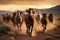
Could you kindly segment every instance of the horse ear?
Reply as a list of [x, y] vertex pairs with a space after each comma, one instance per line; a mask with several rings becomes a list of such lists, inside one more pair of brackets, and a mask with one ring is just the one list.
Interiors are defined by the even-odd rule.
[[25, 11], [28, 12], [28, 10]]

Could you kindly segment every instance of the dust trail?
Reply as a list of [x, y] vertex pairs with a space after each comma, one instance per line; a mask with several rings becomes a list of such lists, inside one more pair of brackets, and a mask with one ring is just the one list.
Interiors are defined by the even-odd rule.
[[[43, 27], [41, 27], [41, 23], [39, 24], [38, 25], [35, 21], [34, 26], [32, 36], [37, 36], [37, 32], [41, 32], [43, 29]], [[52, 23], [48, 22], [47, 26], [46, 33], [49, 33], [47, 32], [54, 29], [56, 25], [54, 24], [58, 23], [55, 17], [54, 18], [54, 23]], [[7, 23], [9, 24], [5, 23], [5, 24], [11, 27], [12, 31], [18, 32], [16, 31], [18, 31], [17, 27], [14, 27], [12, 23], [12, 22]], [[19, 30], [19, 33], [24, 34], [26, 34], [26, 26], [24, 22], [23, 23], [21, 29], [22, 29], [21, 33]], [[41, 16], [41, 15], [40, 14], [40, 16]]]

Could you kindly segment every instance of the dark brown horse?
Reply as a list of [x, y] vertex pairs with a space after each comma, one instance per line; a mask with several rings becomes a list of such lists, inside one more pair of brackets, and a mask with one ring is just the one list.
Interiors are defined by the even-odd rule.
[[4, 23], [6, 19], [4, 14], [3, 15], [2, 14], [3, 18]]
[[49, 14], [48, 18], [49, 22], [53, 23], [53, 14]]
[[45, 32], [47, 24], [46, 13], [43, 13], [42, 16], [41, 21], [43, 28], [43, 32]]

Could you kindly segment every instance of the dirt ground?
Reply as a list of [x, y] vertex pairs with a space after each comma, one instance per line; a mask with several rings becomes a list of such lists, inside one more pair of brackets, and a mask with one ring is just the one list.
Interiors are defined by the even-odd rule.
[[[8, 23], [3, 23], [6, 25], [10, 27], [11, 27], [12, 31], [12, 32], [20, 34], [18, 35], [11, 36], [9, 35], [3, 35], [5, 34], [0, 35], [0, 40], [60, 40], [60, 38], [56, 38], [52, 36], [57, 34], [54, 34], [57, 32], [54, 30], [57, 26], [58, 24], [59, 26], [60, 20], [56, 20], [59, 18], [56, 16], [54, 16], [54, 23], [52, 23], [48, 22], [47, 28], [44, 34], [42, 31], [44, 29], [41, 27], [41, 23], [39, 24], [38, 25], [35, 21], [34, 26], [34, 27], [32, 35], [32, 37], [28, 36], [26, 33], [26, 26], [24, 22], [23, 21], [22, 28], [21, 26], [22, 31], [18, 31], [17, 27], [15, 27], [13, 26], [11, 21]], [[46, 38], [50, 38], [51, 39], [46, 39]]]

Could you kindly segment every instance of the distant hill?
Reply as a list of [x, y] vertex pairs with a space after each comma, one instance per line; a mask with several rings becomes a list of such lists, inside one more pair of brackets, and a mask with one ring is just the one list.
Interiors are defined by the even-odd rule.
[[[60, 14], [60, 5], [57, 5], [57, 6], [47, 9], [37, 9], [35, 10], [39, 13], [43, 12], [41, 13], [51, 13], [56, 14]], [[14, 13], [10, 11], [0, 10], [0, 15], [7, 13], [11, 14]], [[19, 9], [19, 11], [20, 11], [20, 10]], [[23, 12], [24, 12], [24, 11], [23, 10]]]
[[0, 15], [7, 13], [11, 14], [13, 12], [9, 11], [0, 10]]
[[13, 11], [10, 11], [0, 10], [0, 15], [8, 13], [8, 14], [12, 14], [13, 12], [17, 12], [17, 11], [21, 12], [25, 12], [26, 11], [16, 10], [12, 12]]
[[60, 14], [60, 5], [57, 5], [57, 6], [47, 9], [37, 9], [37, 11], [39, 11], [43, 13], [49, 13]]

